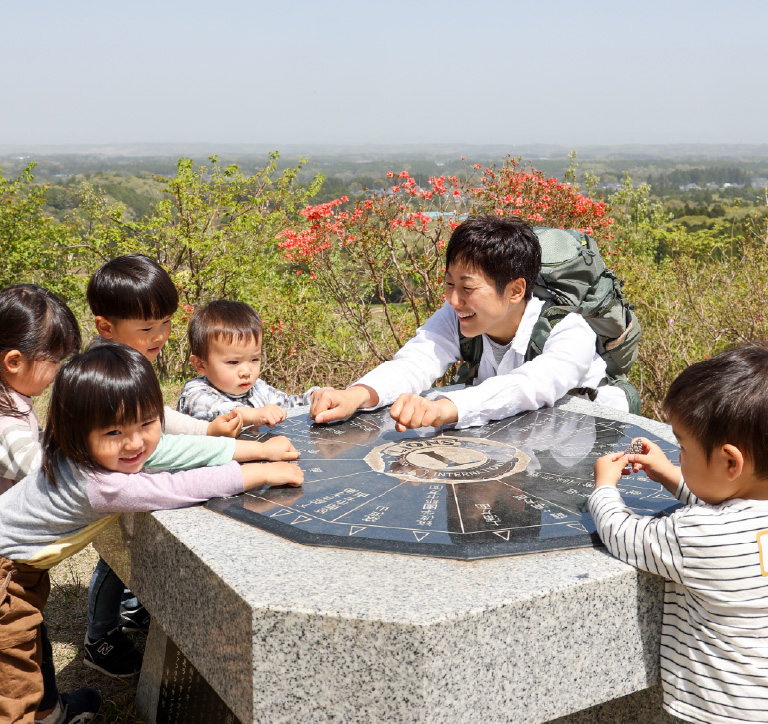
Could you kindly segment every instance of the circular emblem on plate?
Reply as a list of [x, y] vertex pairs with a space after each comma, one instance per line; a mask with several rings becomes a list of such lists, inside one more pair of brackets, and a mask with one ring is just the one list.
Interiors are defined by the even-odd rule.
[[416, 483], [427, 482], [466, 483], [487, 480], [500, 480], [525, 470], [530, 460], [529, 456], [513, 446], [485, 439], [442, 436], [428, 439], [410, 439], [388, 443], [373, 448], [364, 459], [373, 470], [398, 478], [406, 482]]

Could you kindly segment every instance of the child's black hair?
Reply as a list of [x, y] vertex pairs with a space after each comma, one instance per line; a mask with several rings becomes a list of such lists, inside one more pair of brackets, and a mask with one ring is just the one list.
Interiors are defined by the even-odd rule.
[[188, 327], [188, 336], [191, 354], [207, 361], [210, 348], [212, 340], [220, 340], [226, 344], [245, 343], [251, 340], [258, 342], [263, 336], [263, 324], [258, 314], [247, 303], [225, 300], [211, 301], [204, 307], [194, 311]]
[[663, 403], [664, 412], [673, 423], [682, 426], [702, 447], [708, 458], [719, 445], [733, 444], [752, 462], [756, 477], [768, 479], [768, 348], [756, 344], [731, 349], [707, 360], [696, 363], [685, 369], [672, 383]]
[[[49, 290], [32, 284], [16, 284], [0, 290], [0, 358], [12, 350], [17, 350], [30, 362], [45, 360], [57, 363], [80, 349], [81, 337], [77, 321], [68, 306]], [[10, 396], [9, 387], [0, 369], [0, 415], [23, 417], [27, 412], [16, 408]]]
[[102, 316], [111, 321], [126, 319], [154, 320], [169, 317], [178, 309], [179, 299], [177, 290], [169, 275], [157, 262], [142, 254], [130, 254], [115, 258], [101, 266], [92, 276], [87, 286], [86, 297], [92, 313], [96, 316]]
[[541, 246], [535, 233], [522, 219], [515, 217], [500, 218], [493, 216], [471, 216], [453, 231], [446, 249], [446, 270], [455, 262], [463, 263], [482, 272], [493, 281], [498, 295], [502, 295], [508, 283], [515, 279], [522, 278], [526, 281], [525, 299], [531, 299], [535, 283], [541, 267]]
[[163, 399], [159, 382], [150, 362], [139, 352], [122, 344], [98, 339], [81, 354], [76, 355], [63, 365], [53, 384], [42, 445], [42, 470], [55, 486], [54, 469], [63, 457], [88, 470], [99, 469], [88, 448], [88, 437], [92, 431], [125, 424], [131, 424], [154, 417], [164, 421]]

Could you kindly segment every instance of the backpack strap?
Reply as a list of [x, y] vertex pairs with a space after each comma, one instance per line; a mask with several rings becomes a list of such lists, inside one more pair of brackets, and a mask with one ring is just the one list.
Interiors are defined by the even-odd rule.
[[538, 319], [534, 325], [527, 350], [524, 357], [525, 362], [530, 361], [542, 353], [545, 344], [554, 326], [574, 310], [570, 307], [556, 305], [553, 300], [545, 301]]
[[[528, 347], [524, 358], [525, 362], [530, 361], [541, 354], [545, 344], [551, 333], [553, 328], [569, 314], [575, 311], [573, 307], [556, 305], [553, 300], [546, 300], [539, 318], [534, 325]], [[585, 395], [593, 402], [598, 394], [596, 389], [588, 387], [570, 389], [569, 394], [576, 395]]]
[[482, 334], [475, 337], [467, 337], [462, 334], [460, 328], [460, 322], [457, 322], [459, 329], [459, 333], [460, 351], [462, 363], [456, 373], [451, 379], [451, 384], [459, 384], [472, 385], [478, 374], [480, 364], [483, 352], [483, 343]]

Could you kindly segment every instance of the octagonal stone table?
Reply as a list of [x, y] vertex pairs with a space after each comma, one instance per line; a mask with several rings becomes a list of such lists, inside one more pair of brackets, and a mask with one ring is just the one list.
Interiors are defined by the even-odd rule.
[[[152, 724], [242, 722], [548, 722], [672, 722], [661, 709], [658, 660], [663, 581], [619, 562], [599, 547], [466, 561], [301, 545], [201, 507], [127, 516], [95, 542], [99, 551], [153, 615], [137, 697], [138, 706]], [[675, 442], [667, 425], [567, 397], [557, 406], [564, 410], [633, 424], [663, 440]]]

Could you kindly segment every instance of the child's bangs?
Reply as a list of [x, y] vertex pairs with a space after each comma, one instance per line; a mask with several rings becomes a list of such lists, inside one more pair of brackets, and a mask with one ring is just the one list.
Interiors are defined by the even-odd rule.
[[258, 343], [261, 336], [261, 330], [254, 327], [245, 329], [238, 329], [233, 327], [225, 326], [216, 330], [215, 337], [218, 341], [228, 345], [232, 345], [243, 346], [251, 342]]
[[146, 287], [126, 290], [124, 294], [118, 295], [111, 306], [112, 314], [106, 315], [118, 319], [160, 320], [171, 316], [176, 312], [178, 305], [177, 297], [170, 297], [159, 290]]

